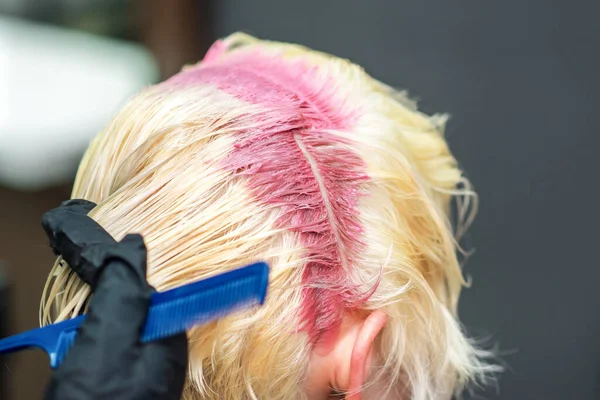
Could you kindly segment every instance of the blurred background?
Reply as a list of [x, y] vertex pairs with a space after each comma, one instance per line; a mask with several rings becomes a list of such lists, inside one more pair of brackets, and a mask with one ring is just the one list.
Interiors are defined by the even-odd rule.
[[[508, 371], [500, 377], [497, 387], [479, 391], [472, 399], [538, 400], [600, 399], [600, 265], [598, 259], [598, 163], [596, 156], [600, 143], [597, 114], [600, 79], [600, 3], [596, 0], [512, 0], [484, 2], [480, 0], [327, 0], [0, 0], [0, 316], [0, 337], [37, 327], [39, 297], [53, 258], [39, 224], [42, 213], [68, 198], [75, 169], [87, 144], [131, 94], [178, 71], [182, 65], [199, 60], [212, 41], [239, 29], [262, 38], [300, 43], [350, 59], [364, 66], [372, 75], [396, 87], [408, 90], [427, 112], [449, 112], [452, 116], [447, 133], [452, 148], [480, 193], [481, 210], [471, 232], [476, 252], [465, 269], [474, 284], [461, 298], [461, 316], [472, 335], [490, 337], [500, 346]], [[28, 400], [40, 398], [49, 373], [46, 355], [29, 351], [3, 360], [0, 365], [1, 399]]]

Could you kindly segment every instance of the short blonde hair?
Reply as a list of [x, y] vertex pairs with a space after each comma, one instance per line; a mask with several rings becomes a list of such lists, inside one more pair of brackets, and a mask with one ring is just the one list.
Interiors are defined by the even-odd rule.
[[[464, 179], [443, 137], [444, 116], [424, 116], [401, 94], [367, 75], [360, 67], [348, 61], [293, 45], [262, 41], [237, 33], [215, 44], [201, 63], [188, 67], [178, 75], [133, 97], [92, 144], [81, 163], [71, 197], [88, 199], [99, 205], [89, 214], [118, 239], [131, 232], [142, 233], [148, 246], [149, 282], [160, 291], [259, 260], [265, 260], [271, 265], [271, 282], [266, 305], [190, 331], [190, 364], [185, 399], [304, 399], [302, 383], [312, 346], [335, 332], [345, 314], [382, 309], [389, 318], [375, 349], [380, 364], [375, 375], [385, 380], [390, 393], [408, 393], [413, 400], [446, 399], [492, 369], [481, 357], [487, 355], [467, 339], [456, 317], [457, 301], [464, 281], [456, 254], [457, 246], [448, 215], [453, 196], [473, 202], [476, 198]], [[75, 316], [83, 310], [91, 291], [57, 261], [42, 300], [41, 317], [44, 324]], [[471, 214], [466, 213], [458, 225], [468, 224]]]

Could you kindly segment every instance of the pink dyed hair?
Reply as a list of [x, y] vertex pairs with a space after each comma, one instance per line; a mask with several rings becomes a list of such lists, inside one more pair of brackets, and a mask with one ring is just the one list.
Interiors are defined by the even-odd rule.
[[364, 161], [350, 148], [338, 147], [333, 150], [331, 144], [347, 145], [349, 141], [330, 132], [334, 130], [351, 129], [360, 112], [337, 101], [332, 90], [336, 85], [332, 77], [325, 77], [329, 82], [324, 83], [317, 75], [320, 70], [301, 61], [291, 63], [265, 53], [260, 49], [234, 56], [220, 63], [214, 59], [225, 50], [220, 40], [209, 51], [203, 63], [176, 76], [166, 83], [176, 85], [212, 85], [242, 101], [276, 110], [279, 122], [265, 126], [257, 122], [258, 127], [238, 132], [234, 149], [223, 161], [223, 168], [246, 178], [250, 189], [257, 201], [284, 209], [277, 226], [298, 234], [306, 252], [307, 263], [303, 275], [303, 292], [302, 327], [308, 331], [313, 342], [335, 333], [344, 316], [345, 310], [355, 309], [367, 300], [366, 294], [358, 292], [350, 277], [354, 259], [363, 246], [363, 232], [356, 207], [359, 196], [365, 193], [361, 186], [368, 178]]

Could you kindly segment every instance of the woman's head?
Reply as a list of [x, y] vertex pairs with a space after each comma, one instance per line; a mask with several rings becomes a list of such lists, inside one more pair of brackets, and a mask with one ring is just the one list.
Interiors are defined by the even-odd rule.
[[[419, 400], [445, 398], [489, 369], [461, 330], [454, 313], [463, 282], [448, 214], [452, 196], [475, 196], [469, 191], [455, 189], [464, 180], [443, 138], [443, 117], [425, 117], [398, 93], [367, 75], [361, 68], [345, 60], [291, 45], [261, 41], [238, 33], [214, 44], [204, 60], [161, 84], [148, 88], [130, 100], [92, 144], [81, 163], [72, 196], [99, 203], [90, 215], [118, 239], [131, 232], [143, 234], [148, 248], [148, 280], [161, 291], [263, 259], [271, 265], [269, 294], [264, 307], [234, 315], [190, 331], [190, 368], [186, 399], [318, 399], [331, 386], [338, 391], [356, 391], [365, 384], [378, 394]], [[44, 323], [73, 316], [84, 308], [90, 290], [57, 264], [42, 307]]]

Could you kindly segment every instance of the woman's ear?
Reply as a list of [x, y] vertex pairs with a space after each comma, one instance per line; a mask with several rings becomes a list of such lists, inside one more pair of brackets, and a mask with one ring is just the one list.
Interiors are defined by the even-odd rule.
[[362, 389], [368, 377], [375, 339], [387, 323], [387, 315], [380, 311], [375, 311], [364, 317], [349, 316], [345, 319], [335, 338], [321, 346], [314, 349], [312, 356], [305, 383], [305, 390], [310, 399], [323, 399], [328, 398], [332, 387], [337, 392], [346, 393], [346, 400], [362, 400]]
[[349, 358], [344, 357], [350, 365], [342, 366], [338, 365], [339, 371], [343, 371], [345, 376], [336, 374], [339, 381], [344, 387], [336, 387], [346, 393], [346, 400], [362, 400], [362, 389], [368, 378], [374, 343], [376, 338], [387, 323], [387, 315], [380, 311], [374, 311], [364, 319], [355, 336], [351, 351]]

